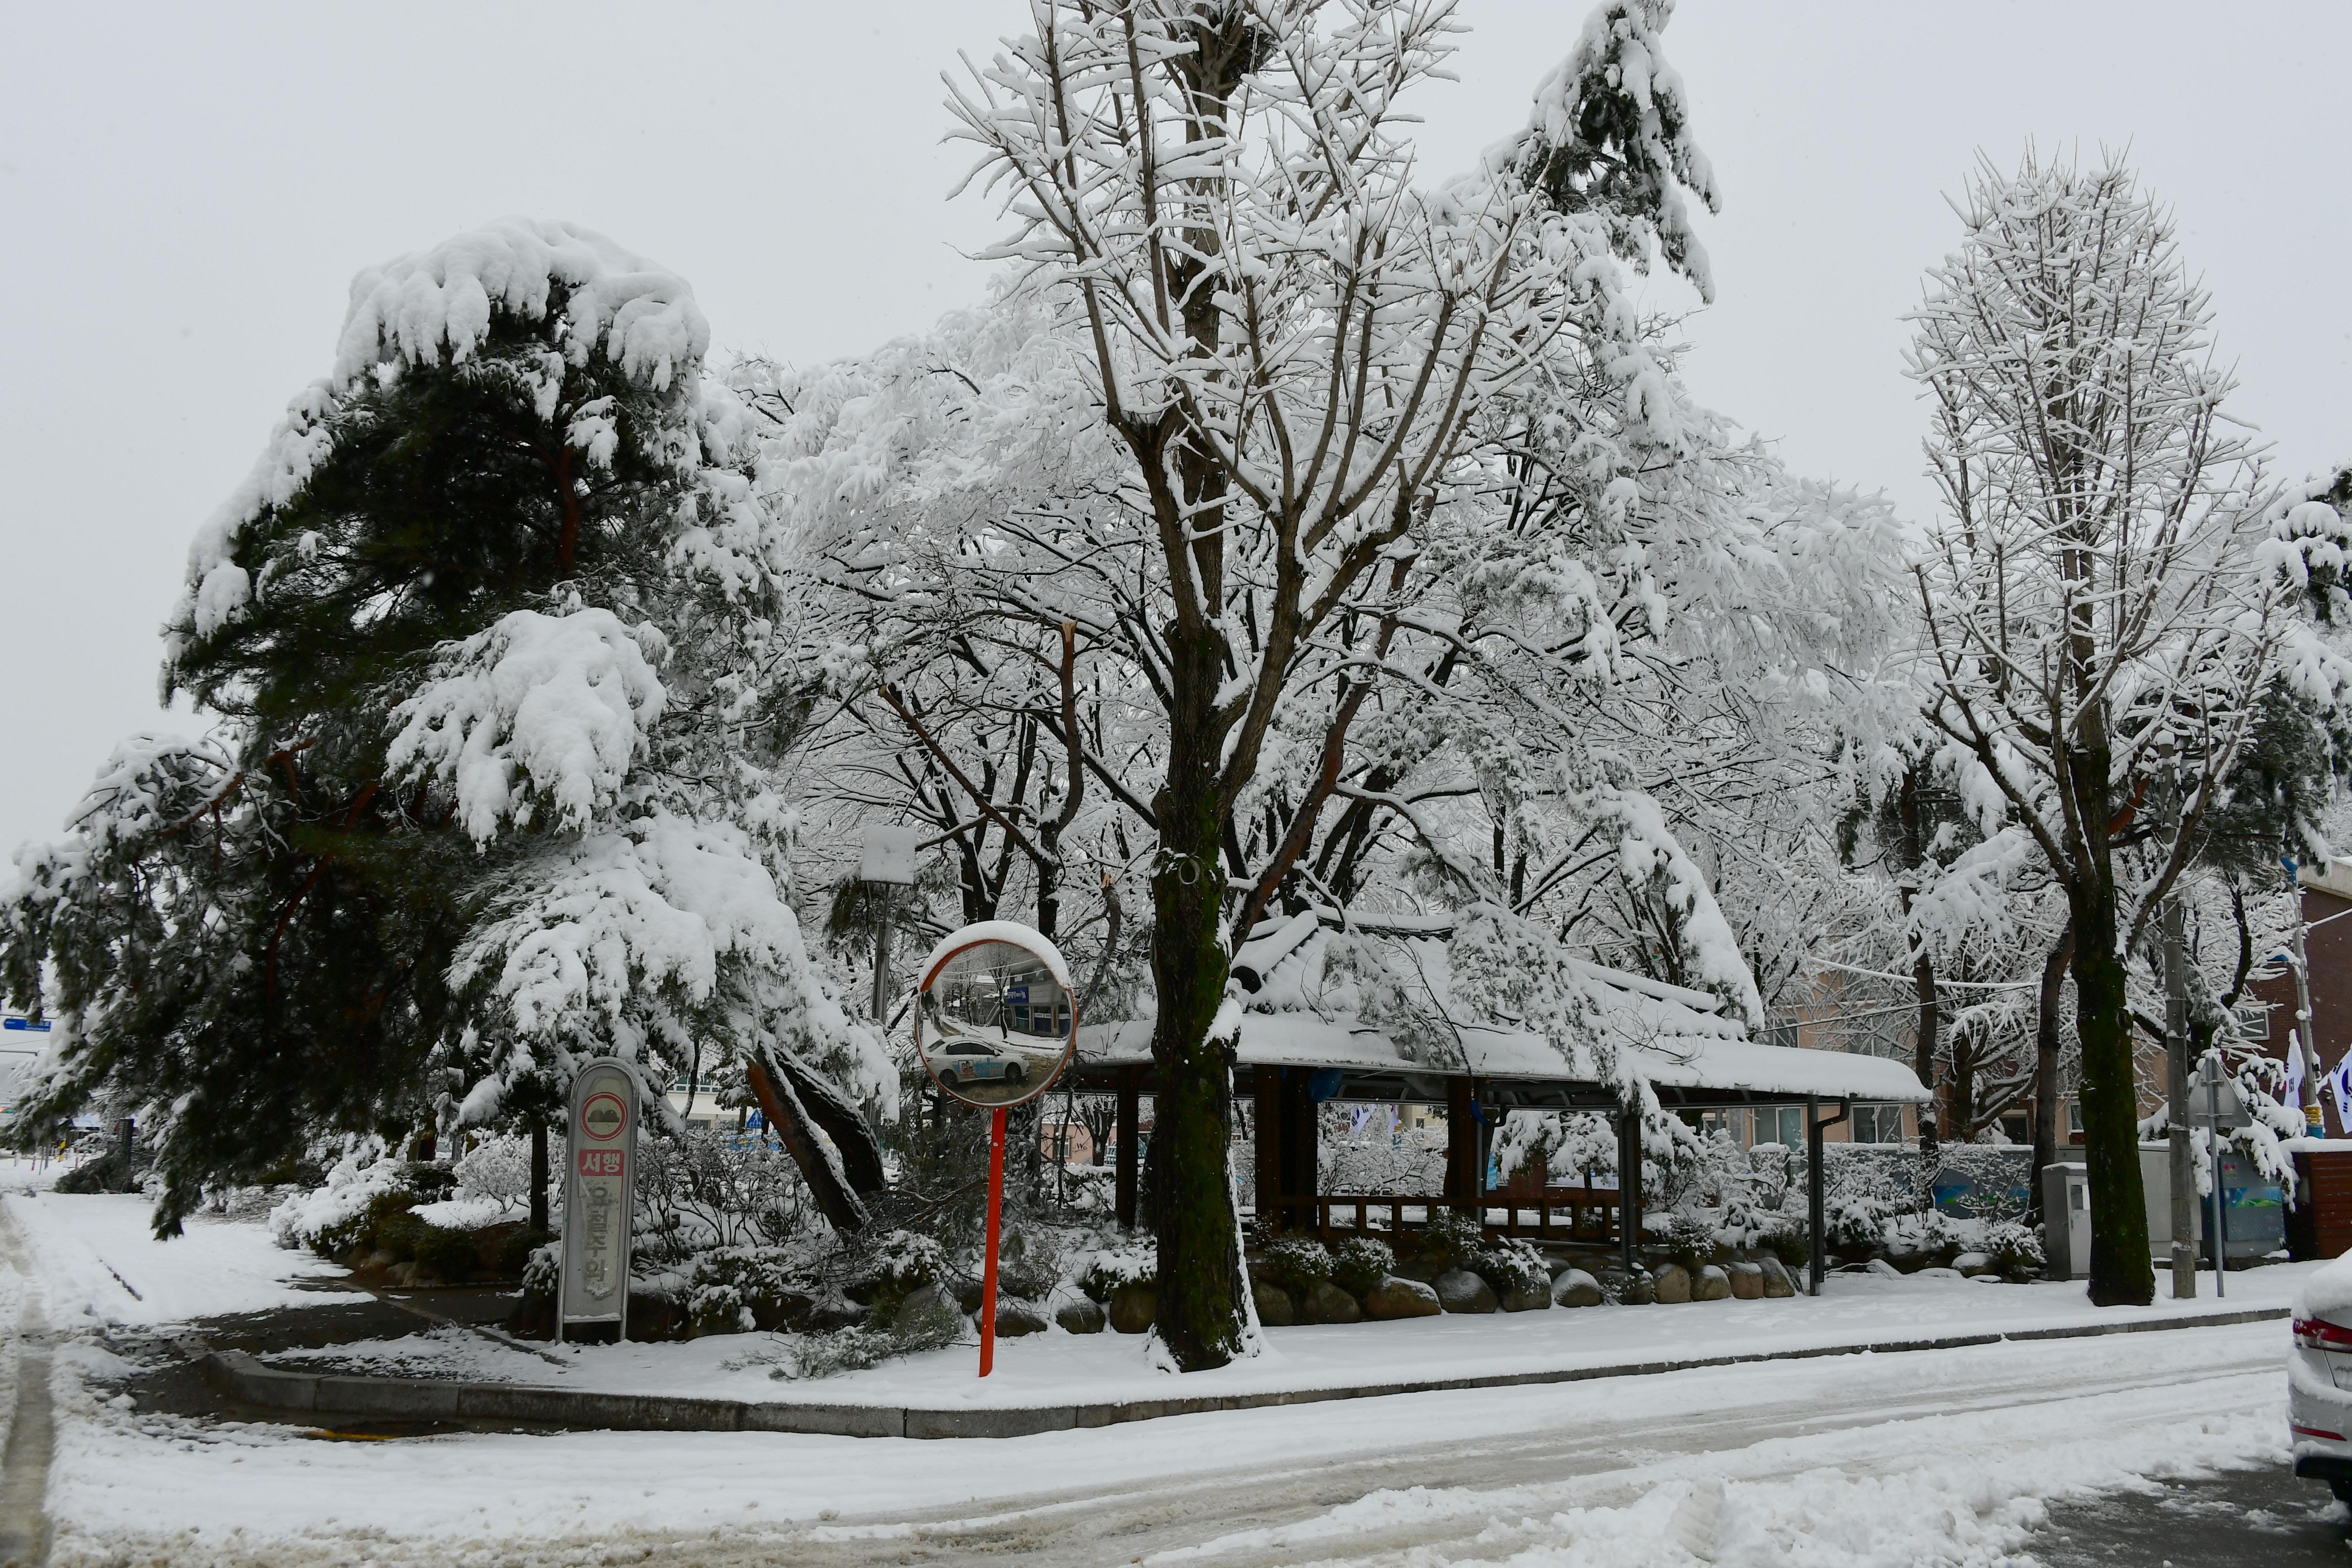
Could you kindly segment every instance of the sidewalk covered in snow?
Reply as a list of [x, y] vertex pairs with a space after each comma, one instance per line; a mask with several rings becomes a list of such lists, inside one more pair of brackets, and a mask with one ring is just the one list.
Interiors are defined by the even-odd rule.
[[[1393, 1230], [1440, 1205], [1479, 1215], [1492, 1230], [1539, 1239], [1616, 1242], [1630, 1271], [1641, 1230], [1640, 1182], [1612, 1187], [1486, 1186], [1492, 1135], [1510, 1110], [1586, 1112], [1606, 1118], [1616, 1131], [1620, 1171], [1639, 1171], [1643, 1158], [1641, 1117], [1626, 1114], [1618, 1083], [1582, 1070], [1541, 1034], [1449, 1021], [1441, 1042], [1415, 1046], [1349, 1015], [1318, 1006], [1309, 984], [1328, 927], [1304, 915], [1267, 924], [1234, 960], [1234, 976], [1250, 998], [1238, 1037], [1236, 1091], [1253, 1097], [1257, 1214], [1288, 1229], [1366, 1229], [1383, 1209]], [[1581, 962], [1575, 967], [1594, 1005], [1593, 1029], [1622, 1074], [1639, 1078], [1669, 1112], [1794, 1105], [1806, 1109], [1812, 1290], [1818, 1294], [1822, 1256], [1822, 1133], [1859, 1101], [1925, 1104], [1930, 1098], [1910, 1068], [1892, 1059], [1759, 1044], [1711, 994]], [[1425, 1194], [1318, 1194], [1317, 1105], [1332, 1100], [1443, 1107], [1448, 1133], [1444, 1192]], [[1137, 1219], [1141, 1097], [1155, 1089], [1149, 1019], [1081, 1026], [1074, 1087], [1118, 1096], [1117, 1208], [1122, 1225]]]

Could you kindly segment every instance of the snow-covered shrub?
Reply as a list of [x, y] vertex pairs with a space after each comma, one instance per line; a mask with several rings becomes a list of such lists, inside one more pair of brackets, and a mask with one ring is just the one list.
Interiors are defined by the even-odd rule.
[[1500, 1296], [1547, 1288], [1550, 1279], [1543, 1254], [1531, 1244], [1521, 1238], [1499, 1237], [1476, 1251], [1467, 1266]]
[[1278, 1285], [1296, 1294], [1304, 1295], [1332, 1277], [1334, 1261], [1331, 1254], [1322, 1242], [1312, 1237], [1293, 1236], [1275, 1237], [1264, 1249], [1260, 1259], [1265, 1272]]
[[1953, 1217], [1932, 1210], [1897, 1215], [1882, 1222], [1881, 1243], [1889, 1258], [1899, 1264], [1915, 1262], [1922, 1266], [1948, 1266], [1955, 1256], [1978, 1243], [1984, 1230], [1983, 1222]]
[[1076, 1279], [1083, 1294], [1098, 1303], [1107, 1303], [1118, 1290], [1130, 1285], [1150, 1285], [1157, 1282], [1157, 1249], [1147, 1242], [1127, 1242], [1101, 1247], [1082, 1262]]
[[278, 1245], [289, 1248], [308, 1247], [320, 1257], [333, 1258], [349, 1250], [370, 1226], [370, 1206], [385, 1194], [415, 1195], [405, 1163], [391, 1157], [380, 1140], [371, 1140], [348, 1153], [331, 1169], [325, 1186], [289, 1197], [272, 1210], [268, 1222]]
[[1747, 1151], [1748, 1165], [1755, 1184], [1758, 1207], [1775, 1212], [1782, 1209], [1791, 1187], [1793, 1152], [1784, 1144], [1774, 1142], [1756, 1143]]
[[1358, 1297], [1364, 1296], [1394, 1270], [1394, 1253], [1387, 1244], [1372, 1237], [1354, 1237], [1341, 1241], [1331, 1252], [1331, 1279], [1342, 1289]]
[[1688, 1214], [1675, 1214], [1667, 1216], [1659, 1240], [1674, 1260], [1693, 1271], [1716, 1261], [1722, 1249], [1714, 1226], [1699, 1216]]
[[530, 1193], [530, 1140], [524, 1137], [499, 1135], [479, 1140], [454, 1166], [457, 1198], [489, 1200], [507, 1209], [527, 1205]]
[[638, 1245], [650, 1263], [684, 1267], [698, 1254], [712, 1248], [784, 1245], [796, 1240], [815, 1241], [826, 1233], [795, 1164], [780, 1148], [767, 1142], [697, 1130], [679, 1137], [648, 1137], [640, 1146], [637, 1184]]
[[1432, 1213], [1426, 1225], [1413, 1235], [1418, 1255], [1424, 1260], [1442, 1268], [1467, 1268], [1486, 1245], [1482, 1226], [1476, 1218], [1450, 1208], [1440, 1208]]
[[[1923, 1184], [1918, 1179], [1918, 1157], [1915, 1150], [1892, 1146], [1825, 1143], [1823, 1176], [1824, 1222], [1830, 1247], [1844, 1254], [1875, 1250], [1885, 1246], [1886, 1222], [1896, 1216], [1916, 1213], [1927, 1206]], [[1783, 1205], [1801, 1202], [1808, 1174], [1805, 1161], [1790, 1159], [1790, 1191]]]
[[1055, 1228], [1032, 1222], [1005, 1231], [1000, 1251], [999, 1284], [1002, 1291], [1023, 1300], [1041, 1300], [1050, 1294], [1062, 1275], [1062, 1246]]
[[686, 1292], [688, 1321], [697, 1335], [753, 1331], [762, 1315], [778, 1321], [787, 1298], [800, 1293], [793, 1288], [800, 1279], [793, 1260], [780, 1248], [761, 1247], [718, 1247], [697, 1257], [688, 1274]]
[[945, 1248], [934, 1238], [901, 1228], [888, 1231], [861, 1249], [861, 1271], [875, 1280], [882, 1291], [900, 1299], [923, 1286], [947, 1279], [950, 1261]]
[[2042, 1238], [2035, 1228], [2016, 1221], [2000, 1221], [1987, 1226], [1979, 1248], [1987, 1255], [1994, 1268], [2003, 1276], [2022, 1277], [2041, 1273], [2046, 1262]]
[[558, 1292], [562, 1264], [562, 1245], [560, 1241], [550, 1241], [534, 1247], [521, 1269], [521, 1292], [527, 1298], [552, 1300]]
[[1760, 1238], [1760, 1244], [1791, 1271], [1801, 1270], [1809, 1265], [1811, 1258], [1811, 1242], [1806, 1227], [1785, 1218], [1781, 1223], [1768, 1228]]

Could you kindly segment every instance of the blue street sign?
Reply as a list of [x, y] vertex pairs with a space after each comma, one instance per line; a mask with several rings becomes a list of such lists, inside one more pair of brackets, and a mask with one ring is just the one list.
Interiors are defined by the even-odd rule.
[[1024, 984], [1007, 987], [1006, 996], [1009, 1003], [1024, 1005], [1030, 1000], [1030, 987]]
[[0, 1026], [9, 1030], [25, 1030], [47, 1031], [52, 1027], [52, 1020], [45, 1020], [36, 1023], [21, 1016], [9, 1016], [0, 1021]]

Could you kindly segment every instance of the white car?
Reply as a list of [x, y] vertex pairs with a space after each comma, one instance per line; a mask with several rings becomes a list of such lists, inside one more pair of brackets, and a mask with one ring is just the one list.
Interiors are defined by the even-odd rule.
[[2293, 1347], [2289, 1363], [2288, 1420], [2295, 1476], [2326, 1481], [2338, 1500], [2352, 1504], [2352, 1254], [2315, 1271], [2305, 1282], [2292, 1308]]

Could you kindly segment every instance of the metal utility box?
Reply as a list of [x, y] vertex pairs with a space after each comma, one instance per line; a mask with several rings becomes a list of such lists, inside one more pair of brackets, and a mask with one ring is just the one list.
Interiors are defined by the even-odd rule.
[[[2259, 1259], [2287, 1247], [2285, 1195], [2280, 1185], [2260, 1173], [2241, 1154], [2225, 1151], [2222, 1161], [2226, 1254], [2231, 1261]], [[2140, 1144], [2144, 1194], [2152, 1247], [2168, 1248], [2172, 1241], [2169, 1148], [2166, 1143]], [[2207, 1248], [2206, 1228], [2211, 1222], [2211, 1196], [2204, 1193], [2195, 1203], [2196, 1224], [2189, 1240], [2202, 1252]]]
[[2090, 1268], [2091, 1236], [2088, 1204], [2087, 1168], [2080, 1163], [2053, 1163], [2042, 1168], [2043, 1199], [2043, 1239], [2046, 1278], [2061, 1280], [2086, 1278]]

